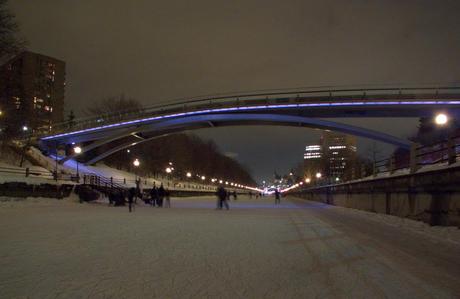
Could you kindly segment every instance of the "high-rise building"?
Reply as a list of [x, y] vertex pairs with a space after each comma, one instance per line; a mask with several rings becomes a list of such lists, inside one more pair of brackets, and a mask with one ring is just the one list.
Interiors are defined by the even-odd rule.
[[13, 134], [19, 132], [24, 125], [37, 132], [47, 132], [51, 130], [53, 124], [64, 120], [65, 63], [65, 62], [54, 58], [28, 51], [25, 51], [8, 60], [0, 66], [0, 109], [2, 112], [2, 119], [3, 127], [7, 127], [8, 131]]
[[304, 177], [314, 178], [317, 173], [321, 173], [322, 177], [331, 181], [351, 179], [355, 170], [356, 158], [356, 137], [334, 132], [325, 131], [321, 137], [320, 142], [306, 146], [304, 154]]
[[310, 144], [312, 145], [308, 145], [305, 147], [304, 158], [304, 176], [306, 177], [310, 177], [310, 178], [314, 177], [317, 172], [321, 172], [323, 168], [323, 152], [322, 145], [320, 144]]
[[354, 136], [344, 134], [335, 132], [325, 131], [322, 136], [322, 142], [326, 175], [332, 179], [337, 180], [351, 179], [355, 170], [356, 156], [357, 147], [356, 146], [356, 137]]

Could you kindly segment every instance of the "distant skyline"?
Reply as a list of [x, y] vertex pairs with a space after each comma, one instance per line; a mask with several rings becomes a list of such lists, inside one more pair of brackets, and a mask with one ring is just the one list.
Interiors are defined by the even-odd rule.
[[[114, 0], [96, 1], [16, 0], [9, 3], [20, 24], [22, 33], [29, 42], [30, 50], [65, 60], [67, 68], [66, 110], [73, 109], [78, 114], [95, 100], [110, 96], [123, 94], [137, 99], [147, 106], [169, 99], [231, 91], [329, 85], [397, 84], [424, 84], [439, 83], [451, 85], [460, 83], [460, 3], [456, 1], [245, 1], [129, 1]], [[281, 127], [223, 128], [222, 129], [195, 131], [199, 136], [215, 140], [223, 152], [230, 153], [251, 169], [255, 178], [260, 180], [269, 178], [276, 168], [281, 174], [301, 161], [305, 144], [315, 141], [320, 134], [315, 130]], [[357, 119], [341, 121], [378, 130], [401, 137], [406, 137], [416, 131], [417, 119]], [[359, 138], [357, 146], [363, 155], [372, 142]], [[382, 155], [389, 153], [392, 148], [384, 145]]]

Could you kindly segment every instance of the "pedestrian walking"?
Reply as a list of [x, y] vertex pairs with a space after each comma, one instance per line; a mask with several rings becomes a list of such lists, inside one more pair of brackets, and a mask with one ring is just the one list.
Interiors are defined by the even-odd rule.
[[130, 188], [128, 195], [128, 200], [129, 212], [132, 212], [134, 209], [134, 199], [136, 191], [136, 189], [134, 188]]

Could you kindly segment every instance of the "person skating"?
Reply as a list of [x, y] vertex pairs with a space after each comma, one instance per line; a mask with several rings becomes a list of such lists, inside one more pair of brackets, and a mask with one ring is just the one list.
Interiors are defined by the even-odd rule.
[[275, 192], [275, 204], [280, 204], [280, 193], [278, 189], [276, 189]]
[[154, 183], [154, 185], [150, 191], [150, 199], [152, 207], [155, 207], [155, 205], [158, 199], [158, 190], [155, 185]]
[[163, 201], [165, 194], [165, 190], [163, 186], [163, 185], [162, 183], [158, 189], [158, 201], [157, 203], [159, 207], [162, 207], [163, 205]]
[[171, 207], [170, 202], [170, 191], [167, 189], [165, 189], [165, 207], [169, 208]]
[[227, 192], [223, 186], [219, 186], [216, 192], [217, 198], [217, 208], [215, 209], [222, 209], [224, 205], [228, 211], [229, 207], [227, 200]]

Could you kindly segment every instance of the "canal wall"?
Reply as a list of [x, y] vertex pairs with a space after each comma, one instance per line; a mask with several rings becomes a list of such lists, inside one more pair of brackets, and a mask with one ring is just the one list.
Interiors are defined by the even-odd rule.
[[309, 188], [288, 193], [303, 199], [321, 202], [327, 204], [408, 218], [423, 221], [432, 225], [451, 226], [460, 226], [460, 167], [451, 167], [440, 170], [375, 179], [371, 179], [340, 184]]

